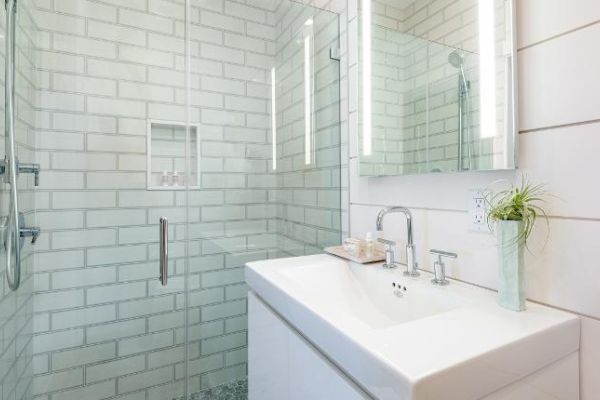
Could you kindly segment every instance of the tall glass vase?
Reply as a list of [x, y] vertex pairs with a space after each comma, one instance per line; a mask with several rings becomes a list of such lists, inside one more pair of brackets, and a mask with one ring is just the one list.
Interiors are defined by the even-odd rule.
[[497, 226], [498, 254], [499, 282], [498, 285], [498, 301], [499, 305], [507, 309], [515, 311], [522, 311], [526, 309], [525, 279], [524, 274], [524, 245], [519, 238], [519, 233], [522, 227], [522, 221], [498, 221]]

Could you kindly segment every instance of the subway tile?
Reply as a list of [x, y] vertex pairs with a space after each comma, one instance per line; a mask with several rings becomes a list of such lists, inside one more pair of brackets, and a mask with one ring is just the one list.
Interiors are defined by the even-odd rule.
[[266, 22], [266, 12], [258, 8], [253, 7], [241, 4], [237, 2], [229, 1], [225, 1], [225, 13], [230, 15], [260, 23]]
[[185, 356], [184, 352], [188, 349], [184, 346], [179, 346], [163, 350], [151, 352], [148, 356], [148, 364], [149, 368], [155, 368], [163, 366], [172, 364], [176, 362], [182, 362]]
[[93, 286], [116, 282], [116, 271], [115, 267], [102, 267], [100, 268], [88, 268], [77, 270], [73, 270], [58, 272], [53, 272], [51, 280], [53, 290], [54, 289], [68, 289], [86, 286]]
[[120, 60], [139, 63], [150, 66], [164, 67], [166, 68], [174, 66], [174, 55], [163, 51], [153, 50], [135, 46], [121, 45], [119, 56]]
[[86, 383], [90, 383], [112, 378], [131, 373], [142, 371], [144, 368], [145, 361], [143, 355], [121, 359], [86, 367]]
[[119, 351], [119, 356], [125, 356], [140, 353], [144, 353], [168, 347], [173, 345], [173, 332], [168, 331], [151, 334], [120, 340], [118, 345]]
[[84, 189], [84, 174], [81, 172], [51, 171], [44, 171], [44, 177], [40, 180], [39, 189]]
[[67, 290], [69, 291], [64, 291], [41, 293], [38, 292], [34, 297], [34, 308], [35, 312], [49, 311], [72, 308], [73, 307], [79, 307], [84, 305], [84, 297], [83, 290]]
[[137, 173], [131, 172], [89, 172], [86, 174], [87, 178], [87, 187], [90, 189], [123, 189], [144, 188], [146, 184], [146, 175], [141, 172]]
[[84, 34], [85, 30], [85, 19], [52, 12], [47, 12], [40, 10], [36, 10], [33, 17], [38, 28], [45, 30], [59, 32], [63, 32], [71, 34]]
[[180, 311], [171, 312], [152, 316], [148, 318], [148, 328], [150, 332], [155, 332], [178, 327], [183, 327], [185, 323], [184, 317], [184, 313]]
[[235, 284], [239, 283], [244, 282], [244, 268], [237, 268], [235, 269], [230, 269], [218, 271], [214, 271], [206, 272], [202, 273], [201, 277], [202, 287], [206, 287], [225, 286], [231, 284]]
[[134, 136], [112, 135], [88, 134], [87, 137], [87, 150], [90, 151], [116, 152], [135, 153], [146, 153], [146, 141], [144, 137]]
[[38, 131], [36, 134], [36, 147], [40, 150], [77, 150], [82, 151], [84, 147], [85, 136], [79, 133], [60, 132], [48, 131]]
[[48, 374], [35, 376], [33, 386], [33, 395], [39, 395], [58, 390], [78, 386], [83, 384], [83, 369], [80, 368]]
[[146, 46], [146, 33], [144, 30], [126, 27], [113, 24], [89, 20], [88, 23], [88, 36], [99, 39], [115, 41], [114, 42], [130, 44], [140, 46]]
[[103, 0], [104, 3], [112, 4], [121, 7], [131, 8], [132, 9], [145, 11], [147, 8], [147, 0], [129, 0], [125, 3], [124, 4], [122, 0]]
[[189, 361], [190, 370], [197, 371], [200, 373], [205, 373], [211, 371], [218, 370], [224, 366], [223, 362], [223, 358], [221, 354], [214, 354], [202, 357]]
[[225, 330], [227, 333], [241, 331], [248, 329], [248, 315], [236, 316], [238, 317], [229, 318], [225, 320]]
[[52, 398], [58, 400], [82, 399], [91, 400], [99, 400], [111, 397], [116, 394], [114, 381], [107, 381], [91, 385], [87, 385], [83, 387], [59, 392], [52, 395]]
[[[74, 114], [54, 112], [52, 115], [52, 125], [54, 129], [72, 131], [100, 132], [105, 133], [116, 133], [116, 118], [111, 116], [106, 117], [84, 114]], [[78, 147], [77, 149], [82, 149]]]
[[64, 153], [56, 152], [51, 154], [52, 168], [62, 170], [112, 170], [116, 169], [116, 155], [110, 154], [72, 153], [74, 152]]
[[57, 370], [75, 367], [107, 360], [116, 357], [116, 343], [106, 343], [104, 344], [100, 344], [76, 348], [72, 350], [54, 352], [51, 356], [53, 368]]
[[153, 33], [148, 33], [149, 42], [149, 46], [151, 49], [183, 55], [185, 54], [185, 39], [183, 38], [173, 37], [172, 35], [168, 35]]
[[81, 228], [83, 227], [84, 215], [82, 211], [40, 211], [35, 214], [36, 223], [48, 230], [57, 229], [70, 229]]
[[[119, 317], [126, 318], [169, 312], [174, 310], [174, 301], [172, 296], [161, 296], [159, 297], [145, 298], [137, 300], [128, 301], [119, 303], [118, 307], [119, 311]], [[157, 269], [152, 269], [152, 274], [149, 276], [157, 276]], [[146, 270], [150, 269], [148, 264]], [[137, 276], [135, 278], [139, 279]]]
[[115, 210], [93, 210], [87, 211], [86, 218], [88, 227], [122, 226], [123, 225], [141, 225], [146, 223], [146, 212], [142, 209], [117, 209]]
[[[52, 329], [65, 329], [109, 322], [116, 319], [116, 309], [115, 305], [103, 305], [105, 306], [92, 307], [52, 313], [51, 318]], [[91, 362], [86, 360], [87, 363]]]
[[[147, 257], [147, 250], [146, 245], [135, 245], [130, 246], [111, 247], [101, 248], [89, 248], [87, 251], [87, 263], [91, 266], [95, 265], [112, 264], [140, 261], [144, 261]], [[88, 296], [89, 298], [90, 291], [88, 291]]]
[[63, 349], [83, 345], [84, 341], [83, 329], [75, 329], [71, 330], [34, 335], [33, 343], [37, 353], [42, 353], [50, 351]]
[[119, 393], [125, 393], [141, 389], [148, 387], [148, 382], [152, 382], [152, 385], [158, 385], [162, 383], [170, 382], [173, 378], [174, 373], [173, 368], [169, 366], [144, 372], [137, 374], [119, 378], [118, 381]]
[[245, 208], [242, 206], [226, 206], [222, 207], [202, 207], [202, 221], [222, 221], [243, 219], [245, 216]]
[[189, 296], [189, 307], [194, 307], [208, 304], [221, 302], [224, 300], [223, 289], [221, 288], [211, 288], [198, 291], [191, 291], [188, 296]]
[[119, 21], [121, 24], [130, 26], [150, 31], [157, 31], [165, 33], [173, 33], [173, 23], [170, 19], [158, 16], [121, 8], [119, 11]]
[[246, 345], [246, 334], [242, 332], [243, 333], [236, 333], [202, 340], [201, 347], [202, 351], [201, 352], [202, 355], [208, 355], [213, 353], [226, 351]]
[[164, 102], [172, 102], [174, 97], [174, 93], [172, 88], [161, 86], [129, 82], [119, 82], [119, 93], [120, 97], [151, 101]]
[[84, 17], [104, 20], [114, 22], [116, 21], [117, 9], [114, 7], [92, 2], [85, 0], [62, 0], [56, 3], [54, 10], [58, 12]]
[[91, 113], [102, 114], [113, 116], [140, 117], [146, 117], [146, 108], [144, 103], [139, 101], [91, 97], [87, 97], [87, 111]]
[[85, 209], [92, 208], [97, 208], [116, 207], [116, 192], [110, 191], [81, 191], [73, 192], [61, 191], [52, 193], [52, 207], [55, 209], [62, 209], [81, 208]]
[[93, 94], [109, 96], [115, 96], [117, 92], [116, 89], [116, 82], [111, 80], [72, 75], [74, 74], [63, 74], [53, 73], [52, 84], [53, 89], [60, 91], [77, 92], [87, 94]]
[[65, 111], [76, 111], [80, 112], [84, 111], [84, 96], [77, 94], [54, 92], [40, 90], [37, 93], [37, 103], [38, 107], [46, 109]]
[[117, 51], [117, 47], [114, 43], [70, 35], [59, 34], [55, 33], [53, 36], [53, 46], [55, 50], [80, 55], [85, 55], [112, 59], [116, 57]]
[[202, 307], [201, 314], [201, 321], [209, 321], [238, 315], [246, 313], [246, 304], [244, 300], [213, 305], [209, 305]]
[[151, 192], [129, 191], [119, 191], [119, 207], [144, 207], [167, 206], [173, 205], [174, 201], [174, 193], [168, 192]]
[[[105, 60], [87, 59], [87, 71], [89, 75], [94, 76], [118, 79], [124, 79], [136, 81], [145, 81], [146, 77], [146, 66], [139, 64], [109, 61]], [[113, 113], [111, 116], [115, 116]]]
[[86, 328], [86, 343], [90, 344], [94, 343], [110, 341], [114, 339], [129, 337], [131, 337], [145, 333], [145, 319], [135, 319], [131, 320], [109, 323], [105, 323], [101, 325]]
[[36, 268], [36, 273], [39, 272], [51, 271], [70, 268], [84, 267], [84, 250], [71, 250], [69, 251], [39, 252], [34, 254], [35, 259], [34, 261]]
[[244, 52], [240, 50], [233, 49], [206, 43], [200, 43], [200, 53], [201, 57], [219, 61], [232, 62], [239, 64], [244, 64]]
[[221, 14], [208, 11], [202, 10], [200, 14], [200, 24], [216, 28], [222, 30], [228, 30], [236, 32], [243, 33], [244, 31], [244, 24], [243, 20], [236, 18], [226, 16]]

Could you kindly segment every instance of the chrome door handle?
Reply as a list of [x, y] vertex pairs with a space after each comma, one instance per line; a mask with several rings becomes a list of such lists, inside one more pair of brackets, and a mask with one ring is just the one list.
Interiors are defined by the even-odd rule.
[[159, 222], [159, 239], [160, 245], [159, 256], [160, 260], [159, 265], [160, 270], [159, 273], [159, 279], [162, 286], [166, 286], [168, 279], [168, 219], [165, 217], [160, 217]]

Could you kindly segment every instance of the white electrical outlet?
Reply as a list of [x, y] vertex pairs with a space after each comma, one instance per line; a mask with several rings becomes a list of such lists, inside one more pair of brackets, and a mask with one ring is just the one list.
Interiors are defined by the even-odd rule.
[[490, 232], [487, 222], [487, 210], [484, 195], [485, 197], [484, 191], [480, 189], [473, 189], [469, 191], [469, 205], [468, 209], [469, 213], [470, 229], [471, 231], [482, 232]]

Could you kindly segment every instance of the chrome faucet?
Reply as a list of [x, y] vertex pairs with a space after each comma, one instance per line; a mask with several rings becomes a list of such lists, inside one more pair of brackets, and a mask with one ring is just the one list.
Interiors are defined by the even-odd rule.
[[413, 240], [412, 215], [409, 209], [405, 207], [388, 207], [381, 210], [378, 214], [376, 222], [376, 227], [377, 231], [383, 231], [383, 220], [385, 216], [390, 213], [401, 213], [405, 216], [407, 224], [407, 243], [406, 247], [407, 269], [404, 273], [404, 275], [414, 277], [419, 276], [418, 268], [418, 264], [416, 261], [415, 248]]

